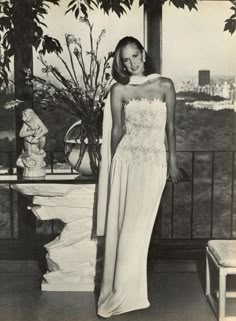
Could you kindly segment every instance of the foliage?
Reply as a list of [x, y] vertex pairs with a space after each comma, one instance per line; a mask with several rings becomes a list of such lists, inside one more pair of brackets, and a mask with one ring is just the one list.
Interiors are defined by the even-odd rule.
[[[235, 123], [235, 111], [227, 109], [217, 110], [219, 111], [208, 109], [198, 109], [186, 104], [183, 100], [177, 100], [176, 113], [176, 124], [177, 146], [177, 150], [209, 150], [236, 150], [236, 138], [234, 133]], [[64, 148], [63, 143], [63, 139], [70, 124], [76, 121], [69, 113], [67, 117], [62, 109], [58, 109], [50, 110], [50, 108], [45, 110], [37, 106], [36, 112], [48, 128], [50, 128], [47, 141], [47, 150], [50, 151], [56, 151], [55, 150], [63, 152]], [[3, 131], [8, 130], [14, 130], [14, 109], [0, 109], [0, 127]], [[9, 144], [2, 145], [0, 140], [0, 151], [9, 150]], [[56, 157], [54, 161], [58, 161]]]
[[[59, 5], [60, 0], [34, 0], [30, 1], [24, 0], [0, 0], [0, 88], [8, 85], [9, 81], [8, 76], [10, 69], [10, 58], [12, 57], [19, 46], [32, 46], [37, 49], [40, 44], [44, 45], [44, 50], [48, 52], [52, 51], [61, 52], [62, 49], [59, 43], [53, 38], [44, 36], [43, 33], [42, 26], [46, 26], [42, 20], [50, 8], [49, 4]], [[16, 33], [17, 29], [21, 31], [20, 35]], [[22, 36], [22, 30], [25, 31]]]
[[[10, 59], [19, 45], [31, 45], [37, 49], [39, 45], [43, 45], [44, 49], [41, 53], [52, 52], [56, 52], [60, 53], [62, 49], [59, 42], [55, 39], [43, 34], [42, 26], [46, 26], [44, 22], [42, 21], [50, 8], [50, 5], [60, 5], [60, 0], [0, 0], [0, 88], [7, 86], [9, 82], [8, 75], [10, 68]], [[107, 14], [114, 12], [120, 17], [133, 7], [134, 0], [68, 0], [68, 7], [66, 13], [72, 11], [77, 19], [80, 16], [88, 17], [88, 10], [92, 10], [95, 8], [100, 8]], [[140, 6], [144, 6], [148, 8], [159, 2], [161, 5], [168, 1], [176, 7], [184, 9], [186, 7], [190, 10], [197, 9], [198, 0], [138, 0]], [[229, 31], [232, 35], [236, 29], [236, 0], [229, 0], [234, 6], [230, 8], [235, 12], [232, 16], [225, 21], [225, 26], [224, 31]], [[17, 36], [17, 29], [24, 30], [23, 37], [21, 34]]]
[[234, 14], [230, 16], [231, 17], [225, 20], [225, 24], [224, 31], [227, 31], [231, 33], [232, 35], [235, 32], [236, 28], [236, 0], [230, 0], [230, 2], [234, 5], [229, 9], [233, 10]]
[[236, 146], [236, 141], [234, 136], [235, 118], [235, 114], [234, 110], [226, 109], [218, 110], [206, 109], [208, 108], [199, 109], [185, 104], [185, 101], [181, 100], [177, 100], [176, 111], [176, 126], [177, 146], [177, 150], [203, 150], [207, 151], [214, 150], [235, 150]]
[[[80, 39], [71, 34], [65, 34], [66, 47], [69, 57], [69, 63], [66, 62], [60, 52], [53, 53], [56, 55], [55, 65], [49, 65], [43, 55], [44, 48], [39, 50], [39, 59], [43, 66], [42, 70], [45, 75], [53, 77], [54, 81], [49, 81], [37, 76], [33, 75], [27, 70], [27, 81], [33, 83], [34, 93], [34, 104], [38, 103], [45, 108], [58, 108], [63, 109], [81, 120], [81, 130], [77, 139], [80, 143], [80, 148], [79, 163], [81, 162], [87, 148], [88, 150], [93, 174], [97, 174], [97, 168], [100, 157], [99, 152], [99, 139], [101, 136], [101, 129], [102, 115], [104, 104], [104, 100], [110, 85], [109, 61], [113, 53], [108, 53], [107, 57], [103, 57], [103, 62], [99, 57], [99, 48], [102, 38], [105, 34], [105, 30], [101, 31], [97, 40], [94, 39], [93, 32], [93, 26], [87, 18], [81, 18], [80, 21], [86, 24], [89, 31], [90, 47], [86, 54], [88, 62], [86, 63], [84, 47]], [[63, 72], [58, 68], [59, 61], [66, 70]]]
[[[92, 169], [94, 173], [97, 171], [98, 151], [96, 144], [98, 144], [99, 128], [101, 128], [101, 117], [105, 92], [105, 84], [109, 79], [109, 73], [105, 71], [109, 68], [109, 60], [111, 56], [104, 57], [103, 66], [98, 57], [98, 48], [105, 31], [102, 31], [97, 41], [94, 42], [92, 34], [93, 27], [86, 17], [81, 20], [88, 25], [89, 30], [90, 40], [90, 50], [86, 53], [90, 58], [90, 64], [88, 72], [85, 67], [84, 54], [79, 38], [78, 40], [72, 35], [66, 35], [66, 44], [70, 59], [70, 66], [64, 61], [61, 54], [63, 50], [59, 41], [49, 36], [43, 34], [42, 26], [46, 26], [42, 20], [48, 12], [49, 4], [59, 5], [60, 0], [1, 0], [1, 5], [0, 12], [2, 15], [0, 19], [0, 44], [1, 48], [0, 57], [0, 88], [3, 89], [8, 86], [9, 81], [8, 76], [10, 69], [10, 59], [18, 48], [29, 48], [34, 47], [39, 53], [39, 58], [44, 67], [43, 71], [47, 74], [52, 74], [59, 84], [58, 86], [53, 83], [48, 82], [44, 79], [31, 75], [31, 69], [24, 70], [26, 83], [31, 84], [32, 79], [34, 82], [38, 100], [40, 100], [44, 106], [50, 102], [50, 107], [59, 106], [82, 120], [81, 154], [81, 160], [85, 151], [85, 138], [88, 139], [91, 164]], [[43, 56], [47, 53], [54, 53], [57, 57], [64, 65], [68, 73], [68, 77], [62, 74], [58, 68], [54, 66], [48, 65]], [[75, 71], [75, 63], [78, 64], [82, 73], [82, 85]], [[18, 32], [24, 30], [23, 35]]]
[[[88, 9], [92, 10], [95, 8], [99, 8], [103, 10], [107, 14], [114, 12], [120, 17], [128, 11], [126, 10], [131, 10], [133, 3], [134, 5], [134, 0], [112, 0], [114, 1], [106, 0], [71, 0], [68, 4], [68, 8], [66, 13], [70, 12], [74, 12], [76, 20], [81, 14], [87, 17], [88, 13]], [[167, 1], [172, 4], [177, 8], [185, 9], [187, 7], [190, 11], [193, 9], [197, 10], [198, 0], [139, 0], [139, 6], [144, 6], [148, 9], [154, 4], [160, 3], [161, 6]], [[230, 8], [235, 13], [227, 19], [225, 21], [224, 31], [229, 31], [232, 35], [236, 29], [236, 0], [228, 0], [234, 5]]]
[[[106, 0], [80, 0], [82, 1], [74, 0], [70, 0], [68, 6], [66, 13], [72, 11], [77, 19], [81, 12], [84, 16], [88, 16], [88, 9], [92, 10], [95, 8], [99, 8], [103, 10], [108, 15], [111, 11], [116, 13], [120, 17], [125, 14], [127, 9], [131, 10], [133, 3], [134, 5], [134, 0], [112, 0], [114, 1]], [[189, 10], [197, 9], [197, 0], [157, 0], [156, 1], [156, 4], [158, 1], [161, 5], [168, 1], [174, 5], [178, 8], [183, 8], [183, 10], [186, 6]], [[151, 0], [139, 0], [139, 6], [145, 5], [147, 8], [152, 5], [155, 1]]]
[[[92, 46], [87, 54], [91, 58], [90, 63], [89, 71], [85, 71], [84, 57], [80, 40], [76, 40], [73, 35], [66, 35], [67, 49], [69, 53], [71, 65], [66, 64], [61, 55], [63, 50], [59, 41], [49, 36], [43, 34], [42, 26], [46, 26], [43, 20], [51, 5], [59, 5], [61, 0], [0, 0], [0, 89], [9, 84], [8, 74], [10, 70], [10, 59], [19, 47], [29, 48], [33, 47], [40, 52], [39, 58], [44, 66], [44, 73], [53, 75], [62, 86], [58, 86], [38, 77], [32, 76], [26, 69], [26, 75], [29, 81], [33, 81], [38, 83], [38, 99], [41, 99], [45, 106], [50, 102], [51, 106], [60, 106], [75, 115], [79, 116], [83, 121], [83, 127], [81, 140], [88, 138], [89, 142], [98, 143], [98, 121], [101, 114], [102, 107], [102, 98], [104, 98], [105, 90], [103, 86], [108, 80], [108, 74], [105, 70], [109, 66], [108, 62], [110, 56], [104, 59], [103, 68], [103, 72], [101, 72], [101, 63], [97, 56], [96, 46], [99, 46], [101, 39], [95, 44], [91, 42]], [[114, 11], [119, 17], [132, 8], [135, 0], [68, 0], [68, 7], [67, 12], [73, 12], [76, 18], [84, 16], [84, 21], [90, 29], [90, 37], [92, 33], [92, 28], [87, 19], [88, 11], [96, 8], [100, 8], [107, 14]], [[161, 6], [167, 1], [178, 8], [197, 9], [198, 0], [139, 0], [139, 5], [148, 8], [159, 2]], [[44, 58], [45, 53], [54, 53], [59, 60], [63, 63], [67, 70], [69, 77], [65, 77], [55, 66], [49, 66]], [[235, 12], [230, 18], [225, 21], [225, 30], [233, 34], [236, 29], [236, 0], [229, 0], [234, 6], [230, 8]], [[79, 82], [75, 71], [74, 62], [79, 64], [83, 77], [82, 81], [83, 86]], [[93, 170], [96, 171], [96, 161], [99, 156], [92, 150], [90, 149], [93, 166]], [[90, 134], [94, 125], [94, 136]], [[82, 145], [81, 156], [84, 152], [84, 146]], [[18, 33], [24, 29], [24, 33]], [[75, 50], [71, 50], [73, 44]], [[100, 38], [104, 35], [101, 33]], [[99, 74], [101, 77], [99, 81]]]
[[223, 101], [226, 99], [222, 97], [217, 95], [218, 96], [213, 96], [204, 92], [200, 92], [200, 93], [192, 91], [184, 92], [179, 91], [177, 94], [177, 98], [178, 97], [184, 98], [185, 101], [194, 101], [198, 100], [203, 101]]

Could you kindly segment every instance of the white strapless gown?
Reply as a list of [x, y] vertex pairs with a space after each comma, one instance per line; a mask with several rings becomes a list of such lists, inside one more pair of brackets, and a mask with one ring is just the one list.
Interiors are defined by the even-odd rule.
[[112, 160], [110, 176], [110, 191], [107, 220], [104, 265], [104, 272], [98, 304], [98, 314], [104, 317], [108, 317], [138, 309], [146, 308], [150, 305], [147, 293], [147, 254], [153, 227], [162, 194], [166, 181], [167, 174], [165, 140], [166, 112], [166, 104], [157, 99], [151, 100], [143, 99], [139, 100], [134, 99], [125, 105], [125, 134], [119, 144]]

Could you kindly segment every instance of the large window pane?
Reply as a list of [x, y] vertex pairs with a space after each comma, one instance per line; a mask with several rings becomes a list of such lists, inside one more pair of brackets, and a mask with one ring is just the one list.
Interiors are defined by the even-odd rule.
[[[102, 29], [106, 31], [105, 35], [102, 37], [99, 49], [99, 56], [102, 60], [109, 52], [113, 51], [116, 45], [121, 38], [128, 35], [136, 37], [143, 43], [143, 7], [139, 8], [137, 3], [127, 14], [119, 18], [113, 13], [108, 16], [99, 10], [89, 11], [89, 19], [93, 26], [94, 39], [97, 39]], [[62, 2], [60, 7], [52, 7], [45, 20], [48, 28], [45, 28], [45, 33], [59, 40], [63, 48], [62, 56], [66, 63], [70, 66], [70, 58], [66, 47], [65, 34], [70, 34], [80, 39], [86, 60], [86, 51], [89, 51], [90, 45], [89, 30], [86, 24], [82, 23], [75, 19], [74, 14], [70, 13], [65, 16], [66, 6], [66, 2]], [[42, 109], [37, 109], [37, 112], [45, 123], [49, 130], [47, 142], [47, 150], [54, 151], [59, 151], [64, 149], [63, 141], [66, 132], [69, 128], [77, 119], [68, 113], [62, 110], [53, 110], [48, 106], [50, 108]], [[47, 63], [57, 67], [64, 76], [68, 77], [68, 72], [62, 62], [53, 53], [45, 56]], [[56, 83], [56, 80], [51, 75], [47, 77], [46, 73], [42, 73], [43, 64], [37, 59], [38, 53], [34, 52], [34, 74]], [[75, 71], [80, 82], [82, 76], [79, 65], [75, 63]]]
[[[199, 151], [188, 160], [180, 158], [180, 165], [187, 169], [191, 167], [193, 160], [194, 168], [193, 232], [193, 237], [210, 237], [212, 232], [215, 237], [230, 237], [232, 189], [232, 154], [231, 150], [235, 150], [235, 121], [236, 103], [235, 99], [236, 83], [236, 70], [235, 57], [236, 51], [235, 36], [223, 31], [224, 27], [224, 22], [233, 12], [229, 9], [232, 5], [230, 1], [198, 1], [198, 11], [177, 9], [167, 1], [163, 9], [163, 53], [162, 58], [164, 75], [173, 79], [177, 93], [176, 121], [177, 145], [177, 150]], [[177, 214], [179, 226], [175, 226], [175, 233], [181, 235], [182, 231], [180, 227], [184, 223], [185, 211], [183, 207]]]

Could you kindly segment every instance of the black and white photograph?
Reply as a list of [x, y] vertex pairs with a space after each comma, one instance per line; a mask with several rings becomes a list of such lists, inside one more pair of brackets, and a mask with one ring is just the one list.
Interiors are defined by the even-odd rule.
[[0, 321], [94, 321], [98, 320], [131, 321], [232, 321], [236, 319], [236, 0], [0, 0]]

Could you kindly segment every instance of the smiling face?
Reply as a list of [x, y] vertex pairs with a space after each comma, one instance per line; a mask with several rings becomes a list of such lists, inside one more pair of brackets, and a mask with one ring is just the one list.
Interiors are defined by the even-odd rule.
[[125, 69], [129, 72], [131, 76], [136, 75], [134, 76], [139, 76], [143, 75], [144, 70], [144, 66], [143, 53], [137, 46], [136, 44], [131, 43], [120, 49], [121, 50], [120, 54], [121, 56], [121, 60]]

